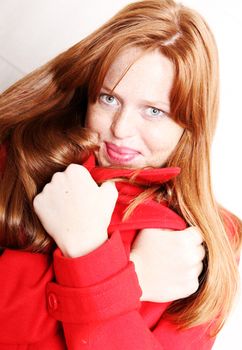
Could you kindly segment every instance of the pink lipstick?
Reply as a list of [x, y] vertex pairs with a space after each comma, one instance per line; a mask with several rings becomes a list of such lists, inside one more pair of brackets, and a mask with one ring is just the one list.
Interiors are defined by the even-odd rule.
[[133, 149], [126, 147], [122, 147], [116, 146], [116, 145], [111, 143], [105, 142], [106, 148], [106, 152], [108, 156], [108, 157], [112, 163], [121, 164], [127, 163], [131, 161], [141, 153]]

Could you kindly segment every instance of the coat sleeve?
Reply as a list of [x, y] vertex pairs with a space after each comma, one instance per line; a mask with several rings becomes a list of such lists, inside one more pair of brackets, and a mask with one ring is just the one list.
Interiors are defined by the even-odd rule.
[[61, 252], [57, 250], [54, 255], [54, 266], [56, 277], [56, 283], [49, 283], [47, 287], [47, 301], [49, 313], [56, 319], [62, 321], [67, 345], [69, 350], [79, 350], [83, 349], [98, 350], [102, 349], [109, 350], [183, 350], [210, 350], [214, 341], [207, 334], [205, 327], [196, 327], [183, 332], [175, 329], [174, 325], [164, 320], [159, 321], [154, 329], [150, 330], [139, 312], [141, 291], [133, 263], [129, 261], [118, 230], [103, 245], [92, 252], [79, 258], [71, 259], [62, 256]]
[[[50, 317], [47, 311], [44, 293], [47, 283], [53, 279], [53, 269], [48, 256], [43, 254], [35, 254], [27, 252], [5, 249], [0, 258], [0, 349], [18, 349], [22, 348], [27, 349], [29, 344], [38, 344], [40, 349], [64, 349], [64, 343], [60, 344], [61, 342], [58, 323]], [[16, 344], [23, 344], [22, 347]]]

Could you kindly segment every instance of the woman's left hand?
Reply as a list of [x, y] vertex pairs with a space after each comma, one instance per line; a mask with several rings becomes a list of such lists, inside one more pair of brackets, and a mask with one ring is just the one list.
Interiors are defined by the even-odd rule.
[[74, 257], [85, 255], [103, 244], [108, 237], [107, 231], [118, 195], [114, 182], [106, 182], [99, 186], [95, 182], [86, 168], [77, 164], [70, 164], [64, 172], [58, 172], [53, 175], [50, 183], [46, 184], [42, 192], [35, 197], [33, 203], [34, 209], [44, 228], [55, 241], [65, 256]]
[[136, 272], [142, 292], [141, 301], [164, 302], [169, 302], [187, 297], [196, 292], [199, 287], [199, 277], [203, 269], [203, 260], [206, 253], [203, 244], [203, 237], [198, 227], [189, 227], [183, 230], [177, 231], [167, 229], [153, 228], [147, 228], [140, 230], [133, 243], [130, 255], [130, 260], [134, 262]]

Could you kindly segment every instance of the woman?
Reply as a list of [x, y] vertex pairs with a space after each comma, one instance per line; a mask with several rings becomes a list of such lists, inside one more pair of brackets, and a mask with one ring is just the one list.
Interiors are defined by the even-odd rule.
[[[65, 349], [211, 349], [216, 335], [227, 317], [236, 293], [238, 276], [236, 260], [241, 242], [241, 222], [216, 203], [212, 193], [209, 168], [210, 148], [217, 117], [218, 93], [218, 69], [216, 48], [212, 34], [204, 21], [197, 13], [170, 0], [143, 1], [129, 5], [94, 33], [6, 91], [1, 98], [0, 136], [2, 141], [1, 184], [1, 245], [4, 249], [0, 262], [1, 290], [0, 348]], [[52, 259], [54, 241], [57, 246]]]

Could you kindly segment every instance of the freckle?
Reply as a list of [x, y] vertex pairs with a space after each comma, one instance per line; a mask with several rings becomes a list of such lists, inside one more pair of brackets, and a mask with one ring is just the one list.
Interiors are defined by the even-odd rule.
[[64, 192], [67, 194], [70, 192], [67, 190]]

